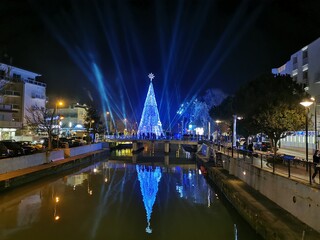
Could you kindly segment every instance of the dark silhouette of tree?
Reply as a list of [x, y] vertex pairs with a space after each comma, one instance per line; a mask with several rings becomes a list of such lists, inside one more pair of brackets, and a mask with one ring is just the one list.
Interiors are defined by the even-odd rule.
[[27, 113], [25, 117], [26, 122], [28, 127], [35, 132], [46, 132], [48, 136], [48, 150], [52, 150], [52, 145], [53, 133], [56, 129], [57, 124], [55, 118], [55, 108], [53, 111], [46, 108], [37, 106], [33, 106], [33, 107], [27, 109]]
[[[86, 114], [84, 118], [84, 125], [87, 130], [88, 133], [92, 132], [94, 136], [97, 131], [98, 127], [100, 123], [100, 114], [94, 106], [88, 106], [86, 109]], [[93, 140], [88, 138], [90, 137], [88, 134], [87, 139], [87, 141], [91, 141]]]
[[288, 75], [279, 75], [267, 74], [261, 76], [254, 80], [249, 82], [241, 87], [233, 97], [229, 97], [222, 102], [221, 106], [215, 107], [210, 111], [211, 115], [224, 116], [228, 119], [233, 114], [241, 115], [244, 119], [241, 123], [241, 125], [249, 134], [266, 133], [270, 139], [275, 155], [277, 151], [277, 145], [280, 139], [286, 137], [289, 132], [303, 129], [305, 125], [305, 108], [299, 104], [304, 98], [309, 98], [310, 96], [304, 91], [304, 85], [296, 82]]

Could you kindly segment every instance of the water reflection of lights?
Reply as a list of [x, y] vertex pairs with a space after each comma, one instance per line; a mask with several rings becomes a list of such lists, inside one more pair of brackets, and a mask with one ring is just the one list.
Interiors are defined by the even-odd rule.
[[90, 196], [93, 195], [93, 190], [91, 188], [90, 183], [90, 179], [89, 181], [90, 177], [89, 175], [87, 187], [87, 192]]
[[176, 185], [178, 186], [176, 186], [176, 190], [179, 194], [179, 197], [182, 198], [183, 196], [183, 186]]
[[87, 173], [79, 173], [81, 174], [77, 174], [69, 176], [67, 178], [66, 184], [70, 186], [72, 186], [73, 190], [76, 190], [76, 186], [81, 185], [82, 185], [84, 181], [88, 179], [89, 174]]
[[116, 156], [130, 156], [134, 155], [132, 153], [132, 149], [130, 148], [125, 148], [123, 149], [122, 149], [115, 151]]
[[147, 233], [152, 233], [152, 230], [150, 226], [150, 222], [151, 218], [152, 210], [156, 197], [158, 190], [158, 183], [160, 182], [161, 176], [162, 176], [160, 167], [156, 167], [155, 170], [153, 167], [149, 166], [148, 167], [140, 165], [136, 165], [136, 170], [138, 174], [138, 178], [140, 183], [140, 187], [147, 216], [147, 225], [146, 229], [145, 229]]
[[[211, 207], [211, 206], [215, 199], [218, 199], [217, 194], [213, 193], [211, 188], [207, 185], [205, 178], [201, 177], [198, 177], [201, 175], [201, 171], [196, 172], [198, 171], [196, 169], [192, 169], [184, 170], [180, 168], [176, 168], [176, 172], [180, 177], [179, 176], [180, 181], [176, 183], [176, 191], [179, 195], [179, 197], [193, 202], [193, 203], [206, 205], [207, 207]], [[202, 193], [207, 193], [205, 194], [200, 194]], [[213, 197], [215, 196], [216, 198]]]
[[104, 162], [102, 165], [103, 172], [104, 178], [104, 182], [107, 183], [108, 183], [108, 182], [110, 178], [110, 173], [111, 175], [110, 170], [111, 169], [108, 163], [109, 162]]
[[53, 217], [54, 221], [56, 221], [60, 220], [60, 215], [58, 213], [58, 204], [60, 201], [60, 197], [56, 196], [55, 198], [54, 196], [54, 212]]
[[[41, 207], [42, 200], [42, 193], [40, 192], [36, 192], [31, 195], [27, 196], [20, 200], [19, 205], [18, 203], [17, 222], [18, 226], [22, 227], [25, 226], [25, 227], [32, 224], [38, 220], [39, 215], [39, 211]], [[0, 219], [7, 219], [4, 217], [7, 210], [12, 208], [11, 207], [9, 208], [0, 209], [1, 215]], [[2, 231], [0, 231], [0, 237], [2, 232]], [[1, 223], [0, 224], [0, 226], [3, 226]], [[1, 227], [0, 228], [2, 230], [3, 230]]]

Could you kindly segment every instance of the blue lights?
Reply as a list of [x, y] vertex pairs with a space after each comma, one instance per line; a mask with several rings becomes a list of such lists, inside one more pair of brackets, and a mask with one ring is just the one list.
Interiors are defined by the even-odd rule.
[[148, 233], [152, 233], [152, 229], [150, 227], [150, 222], [152, 211], [153, 206], [155, 201], [158, 190], [158, 183], [159, 183], [162, 176], [161, 170], [159, 166], [154, 169], [150, 166], [146, 166], [136, 165], [136, 170], [138, 174], [138, 178], [140, 183], [140, 186], [147, 217], [147, 223], [146, 232]]
[[142, 114], [138, 130], [138, 134], [142, 136], [142, 137], [153, 138], [154, 133], [157, 137], [162, 136], [163, 136], [163, 134], [162, 125], [160, 119], [157, 104], [153, 87], [152, 80], [154, 76], [151, 72], [148, 76], [150, 79], [150, 83], [149, 87]]

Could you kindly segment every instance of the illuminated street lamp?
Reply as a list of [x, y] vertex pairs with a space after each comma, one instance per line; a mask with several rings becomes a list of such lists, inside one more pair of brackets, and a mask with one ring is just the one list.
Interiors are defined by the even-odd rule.
[[219, 128], [219, 124], [223, 122], [220, 120], [216, 120], [215, 123], [217, 124], [218, 128], [217, 135], [218, 145], [218, 149], [220, 152], [221, 148], [221, 129]]
[[233, 119], [232, 134], [232, 156], [233, 158], [234, 151], [234, 147], [237, 147], [237, 143], [236, 145], [237, 140], [236, 135], [237, 137], [237, 121], [242, 120], [243, 118], [243, 117], [235, 115], [233, 115]]
[[60, 116], [58, 114], [58, 107], [61, 106], [59, 107], [63, 106], [63, 102], [60, 100], [58, 101], [57, 101], [55, 105], [56, 119], [56, 126], [58, 127], [57, 136], [57, 147], [59, 147], [59, 142], [60, 126]]
[[90, 134], [91, 129], [92, 131], [92, 125], [95, 121], [94, 120], [90, 120], [89, 123], [88, 135], [88, 139], [89, 139], [91, 145], [92, 140]]
[[318, 138], [317, 123], [317, 102], [315, 98], [313, 97], [309, 98], [315, 103], [314, 106], [314, 132], [315, 140], [314, 142], [315, 146], [315, 150], [319, 149], [318, 148]]
[[107, 127], [107, 131], [109, 135], [111, 133], [109, 133], [111, 130], [109, 125], [111, 125], [109, 123], [110, 113], [108, 110], [106, 113]]
[[[306, 111], [305, 112], [305, 124], [306, 122], [305, 129], [306, 135], [305, 139], [306, 145], [306, 155], [307, 169], [306, 167], [307, 171], [309, 167], [308, 156], [308, 118], [309, 108], [313, 103], [314, 102], [309, 99], [305, 100], [299, 103], [301, 104], [301, 105], [305, 107]], [[311, 169], [309, 169], [309, 180], [311, 184]]]

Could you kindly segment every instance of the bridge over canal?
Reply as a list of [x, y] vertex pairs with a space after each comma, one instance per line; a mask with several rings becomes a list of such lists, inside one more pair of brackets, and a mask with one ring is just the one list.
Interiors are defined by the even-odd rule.
[[115, 138], [111, 139], [106, 139], [106, 141], [110, 143], [114, 143], [117, 145], [124, 144], [122, 145], [128, 144], [132, 144], [132, 148], [133, 152], [138, 151], [145, 144], [155, 144], [155, 143], [164, 145], [164, 151], [165, 153], [169, 153], [170, 149], [170, 145], [181, 145], [192, 148], [196, 149], [200, 149], [198, 148], [202, 143], [203, 142], [196, 140], [187, 140], [181, 139], [183, 140], [175, 139], [147, 139], [127, 138]]

